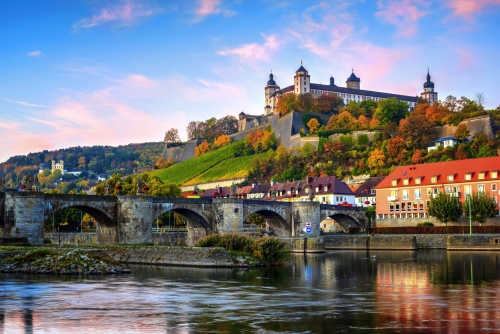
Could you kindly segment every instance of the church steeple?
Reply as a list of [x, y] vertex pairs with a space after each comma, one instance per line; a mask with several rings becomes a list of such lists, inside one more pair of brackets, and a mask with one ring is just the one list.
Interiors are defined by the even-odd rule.
[[424, 91], [421, 95], [421, 98], [425, 99], [429, 103], [431, 104], [437, 101], [438, 101], [437, 91], [436, 93], [434, 90], [434, 84], [431, 80], [430, 72], [428, 66], [428, 72], [426, 77], [426, 81], [423, 85]]

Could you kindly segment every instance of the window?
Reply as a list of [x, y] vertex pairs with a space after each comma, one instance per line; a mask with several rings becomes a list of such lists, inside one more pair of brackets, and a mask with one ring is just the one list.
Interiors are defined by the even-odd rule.
[[411, 202], [407, 202], [407, 210], [410, 211], [412, 207], [412, 206]]
[[485, 177], [485, 172], [482, 172], [478, 173], [478, 179], [484, 179]]
[[432, 176], [431, 179], [431, 183], [437, 183], [438, 177], [439, 176]]
[[405, 211], [405, 204], [407, 203], [403, 202], [401, 204], [401, 211]]
[[485, 186], [484, 184], [480, 184], [479, 186], [478, 184], [478, 193], [484, 193], [485, 191]]
[[393, 197], [397, 196], [397, 191], [395, 190], [391, 190], [390, 195], [391, 193], [391, 197]]
[[375, 189], [371, 189], [371, 194], [374, 195], [375, 193]]
[[394, 204], [395, 203], [391, 202], [389, 204], [389, 209], [392, 213], [394, 210]]
[[319, 187], [316, 187], [316, 192], [319, 192]]
[[426, 208], [428, 208], [430, 203], [430, 200], [427, 200], [426, 203]]
[[433, 194], [436, 195], [439, 193], [439, 188], [433, 188]]
[[418, 210], [418, 203], [419, 202], [415, 201], [413, 203], [413, 210]]
[[404, 189], [402, 192], [403, 200], [408, 200], [409, 198], [409, 191], [408, 189]]
[[491, 184], [491, 189], [492, 191], [496, 191], [497, 189], [496, 184]]
[[472, 192], [471, 188], [473, 187], [469, 185], [465, 186], [464, 187], [464, 192], [466, 196], [470, 195]]
[[400, 211], [400, 203], [395, 203], [395, 211]]
[[445, 189], [445, 193], [448, 194], [451, 192], [451, 187], [447, 186]]
[[471, 173], [467, 173], [466, 175], [465, 173], [465, 180], [471, 180], [472, 174]]
[[490, 173], [490, 177], [492, 178], [496, 178], [494, 179], [498, 178], [498, 171], [493, 171]]
[[403, 185], [408, 185], [409, 183], [409, 179], [404, 179], [403, 181]]
[[414, 198], [416, 199], [420, 199], [421, 197], [421, 190], [419, 189], [415, 189], [414, 194]]
[[427, 195], [431, 195], [432, 193], [432, 188], [427, 188]]
[[453, 182], [454, 180], [454, 174], [450, 175], [448, 175], [447, 179], [449, 182]]
[[423, 212], [424, 208], [424, 201], [419, 201], [419, 210], [422, 210]]
[[324, 188], [325, 193], [327, 190], [328, 192], [328, 187], [326, 185]]
[[421, 182], [421, 177], [419, 177], [415, 179], [415, 184], [420, 184]]

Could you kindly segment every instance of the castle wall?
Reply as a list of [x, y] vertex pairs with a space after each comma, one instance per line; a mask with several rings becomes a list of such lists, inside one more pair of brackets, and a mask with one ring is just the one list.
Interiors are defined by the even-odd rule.
[[[487, 134], [490, 139], [495, 139], [494, 129], [493, 129], [491, 117], [490, 115], [484, 115], [464, 120], [459, 124], [465, 123], [470, 133], [469, 141], [470, 140], [478, 133], [483, 133]], [[445, 125], [440, 127], [436, 127], [438, 138], [450, 136], [454, 136], [456, 130], [458, 126], [449, 125]]]
[[[356, 139], [361, 135], [367, 135], [370, 141], [373, 141], [376, 133], [380, 133], [380, 131], [355, 131], [350, 134]], [[344, 134], [334, 134], [329, 136], [329, 138], [332, 140], [339, 140], [342, 135], [346, 135]]]
[[166, 144], [161, 156], [166, 159], [173, 159], [175, 163], [181, 162], [195, 157], [195, 148], [204, 140], [198, 139], [194, 139], [187, 142], [185, 146], [181, 147], [180, 146], [176, 147], [172, 147], [168, 148]]

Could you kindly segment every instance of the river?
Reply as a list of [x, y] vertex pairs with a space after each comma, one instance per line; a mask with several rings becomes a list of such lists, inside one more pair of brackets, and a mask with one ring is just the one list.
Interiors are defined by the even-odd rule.
[[132, 273], [128, 275], [97, 277], [65, 277], [0, 274], [0, 333], [247, 333], [500, 333], [500, 252], [448, 252], [444, 250], [421, 250], [415, 251], [336, 251], [314, 255], [294, 255], [294, 265], [269, 269], [225, 269], [168, 267], [129, 265]]

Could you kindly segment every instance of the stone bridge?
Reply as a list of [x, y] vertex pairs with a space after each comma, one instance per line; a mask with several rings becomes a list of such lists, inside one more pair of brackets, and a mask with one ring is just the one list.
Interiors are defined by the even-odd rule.
[[152, 242], [152, 228], [157, 218], [166, 212], [173, 211], [184, 216], [189, 226], [188, 243], [192, 243], [207, 234], [222, 234], [232, 232], [245, 232], [244, 222], [251, 214], [256, 213], [262, 216], [272, 228], [276, 236], [285, 237], [306, 235], [303, 231], [306, 222], [312, 223], [312, 230], [309, 236], [316, 236], [320, 234], [320, 222], [329, 217], [333, 218], [342, 226], [350, 225], [360, 227], [363, 231], [367, 224], [364, 208], [324, 205], [317, 202], [281, 202], [230, 198], [210, 199], [161, 198], [146, 196], [102, 196], [80, 195], [58, 195], [30, 192], [7, 191], [0, 193], [0, 236], [7, 238], [27, 238], [32, 243], [42, 243], [44, 236], [44, 224], [55, 212], [67, 208], [76, 208], [92, 216], [97, 221], [97, 239], [99, 244], [131, 244]]

